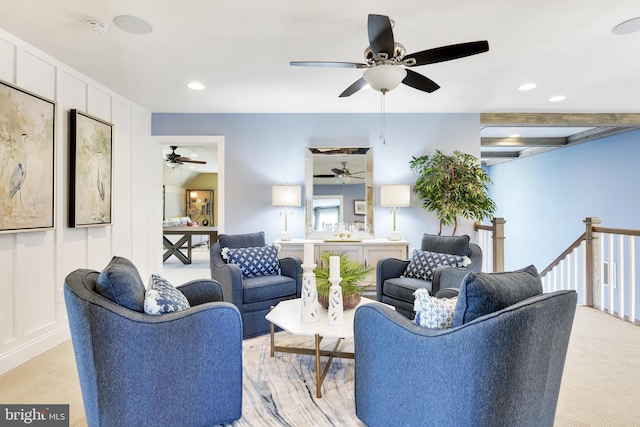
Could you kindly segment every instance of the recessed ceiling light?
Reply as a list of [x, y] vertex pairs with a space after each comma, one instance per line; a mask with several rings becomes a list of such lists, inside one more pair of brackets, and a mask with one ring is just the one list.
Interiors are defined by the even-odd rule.
[[612, 30], [613, 34], [622, 35], [629, 34], [640, 31], [640, 16], [632, 19], [625, 21], [615, 26]]
[[520, 136], [520, 134], [512, 134], [508, 136], [511, 138], [519, 138]]
[[115, 25], [124, 31], [134, 34], [143, 35], [151, 33], [153, 29], [151, 25], [142, 19], [138, 17], [129, 15], [118, 15], [113, 20]]
[[557, 95], [559, 96], [554, 96], [549, 98], [548, 101], [551, 102], [558, 102], [563, 101], [567, 98], [566, 97], [562, 95]]
[[521, 91], [527, 91], [533, 89], [538, 86], [534, 83], [530, 82], [529, 83], [525, 83], [519, 86], [518, 89]]
[[196, 82], [192, 82], [187, 84], [187, 87], [193, 90], [204, 90], [205, 88], [205, 87], [202, 83]]

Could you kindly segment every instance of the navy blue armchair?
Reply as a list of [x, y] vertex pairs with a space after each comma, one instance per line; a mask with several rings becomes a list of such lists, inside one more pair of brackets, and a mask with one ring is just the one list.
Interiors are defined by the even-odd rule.
[[[88, 426], [144, 426], [153, 425], [196, 426], [213, 425], [240, 419], [242, 411], [242, 329], [240, 314], [235, 306], [221, 301], [222, 291], [219, 284], [209, 279], [190, 282], [179, 288], [192, 306], [186, 310], [159, 315], [151, 315], [123, 306], [97, 293], [96, 286], [100, 272], [80, 269], [69, 274], [65, 279], [64, 293], [74, 351]], [[139, 289], [129, 294], [144, 298], [144, 286], [138, 276], [136, 285]], [[134, 303], [141, 310], [143, 299]]]
[[470, 238], [466, 235], [460, 236], [443, 236], [424, 234], [421, 243], [421, 250], [469, 257], [471, 263], [464, 267], [440, 266], [436, 268], [431, 281], [408, 277], [404, 277], [405, 271], [411, 260], [402, 260], [394, 258], [383, 258], [378, 261], [376, 271], [376, 294], [377, 300], [394, 306], [397, 311], [409, 319], [413, 318], [414, 291], [421, 288], [427, 289], [431, 295], [435, 295], [440, 289], [451, 288], [459, 288], [464, 277], [470, 272], [479, 272], [482, 266], [482, 252], [480, 247], [469, 242]]
[[554, 293], [537, 295], [450, 329], [427, 329], [412, 322], [402, 315], [381, 304], [370, 304], [358, 308], [355, 314], [355, 395], [357, 416], [370, 427], [385, 426], [553, 426], [562, 374], [577, 300], [576, 291], [559, 291]]
[[302, 273], [301, 260], [297, 257], [279, 258], [279, 273], [255, 277], [244, 277], [242, 270], [239, 265], [226, 262], [221, 253], [222, 248], [237, 249], [242, 248], [265, 247], [265, 235], [263, 231], [249, 234], [229, 235], [222, 234], [218, 236], [218, 241], [210, 249], [210, 259], [211, 277], [222, 285], [224, 300], [233, 304], [238, 308], [242, 316], [243, 326], [243, 337], [248, 338], [268, 333], [270, 329], [270, 324], [265, 318], [271, 307], [281, 301], [300, 297], [302, 286]]

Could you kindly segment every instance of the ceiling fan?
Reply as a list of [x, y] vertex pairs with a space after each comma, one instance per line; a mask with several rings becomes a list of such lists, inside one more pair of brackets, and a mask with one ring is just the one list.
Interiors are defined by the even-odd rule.
[[337, 178], [335, 179], [347, 178], [364, 179], [364, 177], [354, 176], [354, 175], [363, 173], [366, 171], [352, 172], [346, 167], [347, 162], [342, 162], [342, 169], [338, 168], [332, 168], [331, 170], [334, 174], [318, 174], [313, 177], [320, 178]]
[[175, 146], [169, 146], [172, 152], [166, 155], [166, 159], [164, 160], [167, 164], [167, 166], [172, 167], [176, 167], [184, 163], [206, 164], [206, 161], [193, 160], [187, 157], [184, 157], [176, 153], [175, 150], [179, 147]]
[[488, 41], [476, 41], [438, 47], [410, 54], [406, 54], [405, 48], [402, 44], [395, 42], [392, 27], [393, 21], [386, 15], [368, 14], [368, 30], [369, 46], [364, 50], [365, 63], [310, 61], [291, 61], [290, 66], [330, 67], [365, 69], [363, 76], [341, 93], [338, 97], [348, 97], [368, 85], [384, 94], [396, 87], [401, 83], [419, 90], [429, 93], [439, 89], [439, 85], [432, 80], [406, 67], [413, 67], [452, 60], [489, 51]]

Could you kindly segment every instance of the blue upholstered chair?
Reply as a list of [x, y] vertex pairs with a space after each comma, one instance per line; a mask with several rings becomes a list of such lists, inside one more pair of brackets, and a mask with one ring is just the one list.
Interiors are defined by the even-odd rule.
[[420, 278], [406, 277], [405, 272], [411, 260], [402, 260], [394, 258], [383, 258], [378, 261], [376, 271], [376, 294], [377, 300], [394, 306], [397, 311], [409, 319], [413, 319], [413, 311], [414, 293], [417, 289], [426, 288], [432, 296], [439, 290], [446, 288], [459, 288], [464, 277], [470, 272], [479, 272], [482, 266], [482, 252], [480, 247], [470, 242], [469, 236], [443, 236], [424, 234], [421, 243], [421, 250], [436, 253], [448, 254], [458, 256], [467, 256], [471, 263], [464, 267], [455, 267], [444, 265], [435, 268], [432, 280], [425, 280]]
[[[189, 282], [178, 288], [186, 297], [192, 308], [160, 315], [150, 315], [143, 312], [145, 287], [134, 265], [124, 258], [115, 257], [102, 273], [81, 268], [69, 274], [65, 279], [64, 294], [87, 422], [88, 426], [142, 426], [149, 425], [198, 426], [213, 425], [240, 419], [242, 412], [242, 328], [240, 314], [235, 306], [221, 301], [222, 293], [219, 284], [209, 279]], [[110, 288], [107, 292], [103, 291], [105, 282]]]
[[[271, 306], [275, 306], [280, 301], [301, 297], [302, 279], [302, 273], [301, 260], [296, 257], [289, 257], [276, 260], [275, 270], [263, 275], [259, 275], [252, 277], [246, 277], [241, 266], [223, 259], [222, 249], [265, 248], [265, 232], [231, 235], [222, 234], [218, 236], [218, 241], [210, 249], [210, 259], [211, 277], [221, 284], [225, 301], [233, 303], [239, 310], [242, 316], [244, 338], [254, 337], [269, 332], [270, 326], [265, 317]], [[249, 255], [239, 262], [252, 263], [256, 260]]]
[[370, 427], [383, 426], [553, 426], [561, 380], [577, 299], [576, 291], [564, 291], [542, 294], [542, 286], [525, 277], [532, 272], [531, 268], [511, 273], [470, 273], [463, 281], [455, 308], [453, 327], [449, 329], [429, 329], [419, 326], [383, 304], [370, 304], [358, 308], [355, 314], [355, 395], [357, 416]]

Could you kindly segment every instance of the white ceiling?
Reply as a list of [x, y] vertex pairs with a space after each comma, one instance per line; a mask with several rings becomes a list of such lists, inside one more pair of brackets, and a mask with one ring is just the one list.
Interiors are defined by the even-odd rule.
[[[363, 74], [359, 69], [290, 67], [289, 60], [363, 62], [363, 52], [368, 45], [367, 20], [368, 13], [388, 15], [395, 22], [394, 39], [404, 45], [408, 53], [466, 41], [489, 40], [489, 52], [465, 58], [413, 68], [438, 83], [442, 87], [431, 95], [402, 85], [386, 95], [386, 112], [508, 113], [513, 112], [555, 113], [640, 112], [640, 32], [620, 36], [611, 32], [618, 23], [640, 16], [639, 0], [464, 0], [342, 1], [257, 0], [0, 0], [0, 27], [153, 112], [233, 113], [380, 112], [381, 94], [366, 89], [344, 99], [337, 96]], [[148, 35], [131, 34], [115, 26], [113, 19], [120, 14], [143, 18], [154, 30]], [[111, 27], [105, 35], [89, 31], [84, 21], [88, 18], [102, 20]], [[525, 137], [539, 137], [544, 128], [532, 128], [526, 132], [521, 128], [516, 132]], [[186, 83], [196, 80], [207, 86], [202, 92], [186, 89]], [[525, 82], [537, 82], [537, 88], [524, 92], [517, 89]], [[566, 101], [550, 103], [549, 96], [566, 95]], [[554, 127], [552, 137], [566, 132]], [[491, 131], [510, 133], [502, 127]]]
[[[289, 67], [290, 60], [316, 60], [360, 62], [367, 44], [367, 14], [372, 13], [388, 15], [395, 21], [394, 36], [411, 53], [443, 45], [488, 39], [491, 51], [481, 55], [413, 68], [437, 82], [442, 88], [430, 95], [403, 85], [386, 95], [386, 112], [636, 112], [640, 110], [640, 32], [617, 36], [610, 31], [617, 23], [640, 16], [637, 0], [465, 0], [341, 1], [257, 0], [1, 0], [0, 9], [1, 27], [153, 112], [379, 112], [380, 94], [369, 89], [339, 100], [337, 96], [363, 74], [359, 69]], [[154, 28], [150, 35], [135, 35], [117, 28], [112, 19], [120, 14], [141, 17]], [[105, 35], [88, 31], [83, 21], [87, 18], [101, 19], [111, 27]], [[207, 88], [197, 93], [184, 86], [193, 79], [202, 82]], [[519, 92], [516, 87], [531, 80], [539, 86], [530, 92]], [[549, 103], [548, 97], [561, 94], [567, 97], [565, 102]]]

